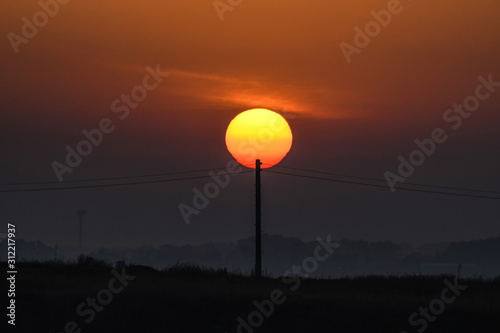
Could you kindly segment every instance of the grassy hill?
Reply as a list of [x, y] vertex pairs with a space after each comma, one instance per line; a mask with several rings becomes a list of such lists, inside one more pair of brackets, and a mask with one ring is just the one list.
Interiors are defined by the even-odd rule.
[[[99, 262], [89, 261], [78, 264], [44, 263], [19, 263], [16, 285], [16, 328], [21, 332], [149, 332], [330, 332], [418, 332], [493, 332], [500, 333], [500, 280], [460, 279], [457, 283], [467, 289], [454, 292], [448, 287], [456, 282], [454, 276], [363, 277], [351, 279], [317, 280], [296, 278], [278, 279], [265, 278], [258, 280], [248, 277], [194, 267], [178, 266], [160, 272], [144, 266], [128, 266], [123, 269], [116, 269]], [[427, 319], [419, 310], [430, 307]], [[414, 312], [413, 325], [409, 324], [409, 318]], [[2, 290], [9, 289], [4, 279]], [[8, 270], [3, 262], [2, 270]]]

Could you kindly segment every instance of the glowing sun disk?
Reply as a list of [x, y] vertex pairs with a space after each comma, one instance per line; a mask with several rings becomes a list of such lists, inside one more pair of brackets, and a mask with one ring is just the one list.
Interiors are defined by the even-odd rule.
[[293, 138], [291, 130], [285, 119], [278, 113], [265, 109], [250, 109], [239, 114], [232, 120], [227, 129], [225, 138], [227, 149], [238, 162], [246, 167], [255, 168], [255, 160], [260, 159], [262, 163], [262, 168], [268, 168], [273, 166], [280, 162], [290, 150]]

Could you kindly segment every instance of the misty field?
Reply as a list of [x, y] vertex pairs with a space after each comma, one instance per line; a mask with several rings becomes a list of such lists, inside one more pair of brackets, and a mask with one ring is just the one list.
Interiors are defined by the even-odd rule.
[[224, 332], [472, 332], [500, 332], [500, 278], [486, 280], [478, 278], [456, 280], [455, 276], [418, 276], [384, 277], [372, 276], [330, 280], [318, 280], [289, 277], [281, 279], [265, 278], [258, 280], [220, 270], [216, 271], [180, 265], [160, 271], [142, 266], [130, 266], [115, 268], [100, 262], [89, 260], [76, 264], [48, 263], [19, 263], [16, 286], [16, 328], [21, 332]]

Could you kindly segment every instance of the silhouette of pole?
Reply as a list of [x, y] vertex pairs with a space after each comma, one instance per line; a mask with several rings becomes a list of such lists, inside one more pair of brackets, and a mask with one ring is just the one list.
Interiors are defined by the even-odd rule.
[[256, 162], [256, 237], [255, 244], [256, 248], [255, 269], [254, 273], [256, 277], [261, 277], [262, 268], [261, 255], [261, 185], [260, 181], [261, 165], [260, 159], [257, 159]]

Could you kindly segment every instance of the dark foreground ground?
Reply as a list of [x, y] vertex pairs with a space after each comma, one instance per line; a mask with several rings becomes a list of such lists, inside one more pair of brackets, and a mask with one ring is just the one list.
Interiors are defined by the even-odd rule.
[[[500, 332], [500, 280], [460, 279], [457, 288], [454, 276], [363, 277], [354, 279], [310, 280], [254, 279], [230, 274], [185, 267], [177, 267], [164, 271], [158, 271], [145, 267], [127, 266], [124, 271], [91, 262], [81, 264], [19, 263], [16, 284], [16, 324], [14, 332], [121, 332], [275, 332], [330, 332], [446, 332]], [[10, 288], [3, 279], [2, 293]], [[6, 264], [1, 263], [2, 270], [7, 271]], [[8, 317], [1, 315], [6, 322]]]

